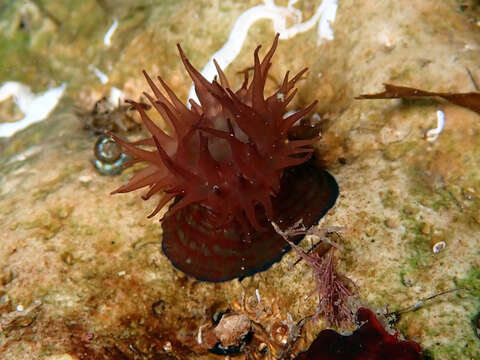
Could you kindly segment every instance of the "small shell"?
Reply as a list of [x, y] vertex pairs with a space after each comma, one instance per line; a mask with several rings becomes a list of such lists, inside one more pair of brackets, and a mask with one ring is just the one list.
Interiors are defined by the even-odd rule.
[[116, 175], [120, 174], [123, 170], [123, 166], [126, 162], [130, 160], [129, 156], [121, 152], [121, 147], [112, 139], [104, 135], [100, 135], [97, 140], [94, 147], [94, 153], [96, 158], [91, 161], [100, 174], [110, 176]]
[[274, 324], [273, 325], [271, 329], [270, 335], [274, 340], [277, 344], [284, 346], [288, 343], [289, 333], [289, 326], [280, 322], [278, 322]]
[[244, 306], [246, 311], [251, 314], [255, 314], [258, 312], [263, 310], [261, 302], [259, 301], [257, 296], [249, 296], [251, 297], [247, 297], [244, 302]]
[[435, 243], [432, 248], [433, 253], [437, 254], [438, 253], [439, 253], [445, 249], [447, 245], [445, 241], [440, 241], [436, 243]]

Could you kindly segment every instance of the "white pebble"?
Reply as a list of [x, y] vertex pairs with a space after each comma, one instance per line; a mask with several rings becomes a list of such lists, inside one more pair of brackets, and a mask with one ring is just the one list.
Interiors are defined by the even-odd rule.
[[442, 241], [435, 243], [432, 248], [433, 252], [434, 253], [436, 254], [442, 251], [446, 248], [446, 243], [445, 241]]

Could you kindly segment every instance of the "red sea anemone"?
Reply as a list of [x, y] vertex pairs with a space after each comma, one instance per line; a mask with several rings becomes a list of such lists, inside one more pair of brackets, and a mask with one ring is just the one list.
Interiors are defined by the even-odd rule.
[[145, 162], [147, 166], [132, 177], [129, 182], [113, 192], [122, 193], [148, 187], [144, 200], [161, 191], [162, 197], [150, 217], [155, 216], [171, 199], [175, 201], [163, 218], [163, 250], [174, 265], [186, 273], [202, 280], [221, 281], [249, 275], [267, 268], [281, 257], [288, 248], [269, 223], [273, 219], [283, 227], [289, 226], [302, 217], [306, 225], [312, 225], [333, 205], [338, 194], [338, 189], [334, 179], [326, 172], [304, 163], [312, 156], [312, 145], [319, 139], [289, 140], [287, 135], [290, 128], [313, 108], [315, 103], [285, 118], [286, 108], [296, 93], [293, 88], [306, 69], [289, 80], [288, 71], [279, 90], [264, 99], [264, 89], [271, 60], [278, 42], [278, 34], [271, 48], [261, 62], [258, 56], [260, 46], [255, 49], [253, 79], [249, 84], [248, 73], [239, 91], [232, 91], [224, 73], [216, 64], [220, 82], [209, 82], [192, 66], [178, 45], [180, 56], [194, 84], [200, 104], [190, 100], [190, 109], [180, 101], [162, 79], [158, 78], [167, 96], [163, 94], [148, 75], [144, 74], [155, 97], [144, 93], [152, 105], [162, 116], [172, 131], [170, 135], [161, 130], [149, 117], [141, 104], [129, 101], [138, 111], [152, 137], [134, 143], [130, 143], [112, 135], [134, 159], [133, 162]]
[[296, 357], [296, 360], [418, 360], [422, 359], [422, 351], [420, 346], [414, 341], [400, 340], [397, 332], [393, 335], [386, 331], [379, 320], [372, 311], [366, 308], [359, 308], [357, 312], [357, 322], [361, 325], [350, 335], [342, 335], [330, 329], [323, 330], [318, 336], [307, 351]]

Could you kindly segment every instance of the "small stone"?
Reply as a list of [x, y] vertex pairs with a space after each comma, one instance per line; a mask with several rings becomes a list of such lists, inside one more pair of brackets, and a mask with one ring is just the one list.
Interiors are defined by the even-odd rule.
[[374, 236], [377, 232], [377, 229], [375, 227], [371, 227], [366, 230], [366, 235], [370, 237]]
[[383, 145], [390, 145], [389, 148], [392, 148], [394, 144], [396, 149], [395, 152], [400, 153], [399, 155], [403, 154], [407, 151], [412, 148], [411, 143], [402, 141], [410, 134], [411, 130], [411, 126], [408, 122], [404, 121], [405, 122], [398, 122], [392, 125], [385, 126], [380, 130], [378, 134], [379, 140]]
[[52, 217], [50, 213], [46, 212], [42, 214], [39, 219], [42, 226], [47, 227], [51, 225], [52, 223]]
[[244, 315], [227, 315], [223, 316], [219, 323], [214, 330], [216, 336], [220, 341], [223, 347], [235, 346], [239, 345], [243, 337], [247, 335], [250, 331], [251, 327], [250, 321], [248, 317]]
[[68, 265], [72, 265], [73, 263], [73, 255], [69, 252], [64, 252], [61, 256], [62, 261], [66, 264]]
[[399, 224], [399, 223], [397, 219], [390, 218], [385, 221], [385, 224], [388, 228], [392, 229], [396, 228]]
[[475, 196], [475, 190], [473, 188], [469, 187], [470, 188], [463, 189], [463, 195], [466, 200], [473, 200]]
[[152, 304], [152, 311], [154, 314], [154, 315], [159, 317], [162, 316], [165, 310], [166, 306], [165, 302], [162, 300], [160, 300]]
[[170, 341], [166, 341], [163, 347], [163, 350], [166, 352], [171, 352], [172, 348], [172, 345]]
[[78, 181], [79, 179], [80, 183], [85, 184], [89, 183], [92, 179], [93, 178], [89, 175], [83, 175], [78, 178]]
[[445, 241], [441, 241], [436, 243], [435, 243], [432, 248], [433, 253], [437, 254], [438, 253], [442, 251], [446, 248], [446, 244], [447, 245]]
[[432, 232], [432, 228], [431, 224], [427, 223], [423, 223], [420, 230], [422, 234], [427, 235], [431, 233]]
[[52, 238], [59, 232], [62, 227], [62, 225], [58, 219], [53, 218], [49, 223], [49, 224], [44, 227], [43, 231], [41, 231], [41, 236], [44, 240], [48, 240]]
[[477, 213], [473, 215], [473, 220], [478, 224], [480, 224], [480, 211], [477, 212]]

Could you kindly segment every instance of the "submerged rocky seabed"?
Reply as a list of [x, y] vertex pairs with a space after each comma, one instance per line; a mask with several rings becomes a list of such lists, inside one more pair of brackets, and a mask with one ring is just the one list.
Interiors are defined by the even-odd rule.
[[[10, 359], [136, 359], [149, 358], [196, 359], [225, 358], [207, 351], [223, 333], [211, 320], [222, 316], [238, 329], [230, 341], [233, 347], [250, 325], [255, 335], [247, 349], [252, 358], [281, 357], [307, 349], [326, 323], [307, 320], [302, 328], [296, 323], [315, 312], [316, 297], [305, 298], [315, 287], [310, 268], [303, 261], [292, 267], [298, 257], [293, 251], [266, 271], [240, 281], [211, 283], [197, 282], [175, 269], [161, 251], [162, 230], [159, 221], [145, 218], [156, 204], [142, 201], [137, 192], [110, 197], [109, 193], [127, 180], [135, 169], [128, 169], [116, 177], [101, 176], [92, 164], [97, 136], [83, 128], [93, 120], [85, 115], [114, 86], [135, 100], [147, 87], [140, 70], [159, 75], [185, 100], [191, 85], [177, 54], [175, 44], [179, 41], [193, 64], [200, 69], [226, 41], [233, 21], [260, 1], [137, 1], [71, 1], [67, 4], [47, 1], [14, 1], [0, 6], [0, 80], [27, 84], [36, 94], [66, 82], [65, 94], [48, 118], [1, 142], [0, 173], [0, 357]], [[437, 99], [413, 100], [354, 100], [355, 95], [382, 91], [385, 82], [436, 91], [466, 92], [475, 90], [475, 80], [480, 83], [480, 14], [473, 1], [418, 1], [406, 7], [396, 2], [340, 1], [333, 26], [334, 40], [319, 40], [315, 28], [279, 43], [266, 92], [273, 91], [287, 69], [295, 73], [306, 66], [311, 70], [300, 84], [293, 110], [320, 99], [314, 111], [323, 119], [317, 158], [335, 177], [341, 190], [336, 205], [321, 222], [319, 226], [342, 226], [342, 252], [337, 252], [338, 270], [356, 282], [363, 306], [379, 310], [398, 311], [428, 296], [455, 288], [465, 289], [437, 297], [418, 310], [403, 314], [396, 325], [405, 338], [418, 342], [432, 359], [480, 359], [480, 340], [475, 333], [474, 319], [480, 308], [480, 115]], [[275, 34], [270, 20], [261, 20], [252, 25], [241, 52], [225, 72], [239, 86], [243, 76], [236, 73], [250, 66], [255, 45], [269, 46]], [[22, 119], [11, 99], [0, 104], [0, 122]], [[424, 135], [437, 125], [437, 110], [445, 114], [445, 127], [436, 140], [428, 142]], [[305, 21], [314, 14], [321, 1], [297, 2]], [[118, 26], [107, 45], [104, 37], [116, 18]], [[109, 76], [104, 85], [95, 74], [94, 67]], [[307, 250], [311, 242], [305, 239], [300, 245]], [[128, 126], [134, 139], [139, 129]], [[123, 112], [117, 119], [126, 121]]]

